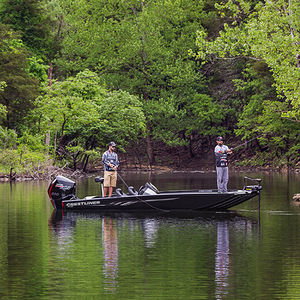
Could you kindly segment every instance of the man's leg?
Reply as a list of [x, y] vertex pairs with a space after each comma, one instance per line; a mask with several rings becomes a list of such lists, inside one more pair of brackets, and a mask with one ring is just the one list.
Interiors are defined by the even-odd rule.
[[106, 187], [104, 187], [103, 192], [104, 193], [103, 197], [106, 197], [107, 191], [108, 188]]
[[224, 169], [220, 167], [216, 167], [217, 175], [217, 184], [219, 194], [221, 191], [222, 193], [222, 169]]
[[110, 185], [110, 178], [109, 173], [108, 171], [104, 171], [104, 181], [103, 186], [104, 184], [103, 195], [104, 193], [103, 197], [106, 197], [108, 189], [108, 188]]
[[116, 172], [111, 172], [110, 177], [109, 195], [109, 197], [111, 197], [113, 190], [116, 186], [117, 180], [117, 172], [115, 171]]
[[227, 186], [229, 178], [228, 171], [228, 167], [225, 167], [223, 171], [223, 192], [227, 192]]
[[112, 196], [113, 188], [111, 185], [109, 188], [109, 197], [111, 197]]

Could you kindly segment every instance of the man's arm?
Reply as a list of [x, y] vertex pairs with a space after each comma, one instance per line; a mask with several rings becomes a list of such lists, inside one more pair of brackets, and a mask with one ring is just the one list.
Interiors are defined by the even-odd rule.
[[225, 151], [229, 154], [232, 154], [232, 150], [227, 146], [227, 150]]
[[118, 155], [116, 153], [116, 167], [120, 166], [119, 165]]
[[102, 163], [106, 166], [112, 167], [110, 165], [110, 163], [107, 159], [107, 156], [105, 152], [102, 157]]

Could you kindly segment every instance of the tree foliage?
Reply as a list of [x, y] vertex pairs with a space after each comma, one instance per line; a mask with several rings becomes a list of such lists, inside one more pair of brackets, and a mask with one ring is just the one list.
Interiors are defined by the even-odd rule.
[[273, 76], [278, 95], [278, 97], [284, 97], [287, 102], [287, 107], [282, 107], [282, 117], [293, 118], [300, 121], [300, 88], [299, 84], [300, 80], [299, 46], [300, 38], [299, 22], [300, 16], [300, 5], [298, 1], [273, 0], [264, 2], [260, 1], [246, 1], [242, 0], [236, 1], [229, 0], [224, 4], [217, 5], [224, 16], [227, 15], [229, 22], [224, 24], [224, 29], [220, 32], [220, 36], [211, 42], [206, 39], [207, 35], [204, 30], [198, 32], [197, 43], [199, 49], [197, 56], [205, 60], [211, 55], [217, 55], [224, 58], [242, 56], [258, 60], [262, 59], [267, 63]]
[[182, 143], [182, 135], [178, 134], [186, 130], [184, 126], [186, 122], [185, 107], [190, 100], [197, 94], [201, 93], [205, 94], [205, 79], [198, 69], [197, 62], [188, 55], [188, 49], [195, 48], [196, 31], [206, 22], [212, 18], [210, 14], [204, 11], [205, 2], [196, 0], [156, 1], [140, 1], [136, 0], [128, 1], [115, 0], [103, 1], [76, 1], [62, 0], [61, 4], [65, 12], [66, 28], [63, 45], [63, 56], [58, 62], [61, 69], [71, 73], [87, 68], [92, 68], [100, 74], [100, 78], [111, 88], [125, 90], [143, 100], [145, 114], [148, 124], [148, 135], [158, 140], [162, 140], [169, 144]]
[[33, 52], [36, 54], [48, 57], [52, 49], [52, 43], [53, 43], [50, 13], [47, 12], [46, 2], [43, 0], [3, 0], [0, 6], [0, 18], [2, 23], [11, 26], [12, 29], [20, 33], [20, 37], [25, 45]]
[[[221, 3], [211, 0], [50, 0], [4, 0], [0, 5], [1, 24], [0, 31], [0, 136], [3, 141], [1, 156], [7, 166], [15, 161], [20, 168], [39, 161], [40, 155], [46, 157], [49, 153], [58, 160], [66, 159], [76, 169], [80, 164], [84, 170], [90, 158], [99, 154], [110, 140], [115, 140], [123, 151], [130, 142], [145, 138], [149, 163], [154, 162], [153, 141], [163, 141], [166, 145], [187, 151], [191, 157], [210, 146], [216, 135], [236, 135], [248, 140], [259, 135], [259, 150], [269, 150], [261, 154], [272, 159], [279, 157], [286, 162], [296, 164], [299, 151], [299, 68], [299, 1], [271, 0], [266, 2], [258, 0], [231, 0]], [[4, 151], [9, 152], [7, 160]]]
[[123, 91], [109, 91], [100, 84], [100, 80], [96, 73], [89, 71], [84, 71], [79, 73], [74, 77], [70, 77], [63, 81], [55, 81], [52, 86], [46, 88], [43, 95], [37, 98], [35, 110], [33, 116], [36, 122], [35, 133], [45, 133], [50, 130], [52, 135], [52, 148], [54, 145], [56, 136], [58, 145], [62, 147], [62, 152], [66, 146], [71, 156], [78, 154], [81, 159], [84, 154], [89, 155], [88, 151], [106, 146], [110, 140], [115, 140], [121, 149], [126, 146], [129, 141], [135, 139], [143, 133], [144, 129], [144, 116], [139, 99]]
[[27, 65], [27, 59], [29, 55], [18, 35], [7, 26], [0, 24], [0, 81], [4, 81], [6, 86], [4, 88], [0, 93], [0, 104], [4, 105], [7, 111], [6, 118], [4, 125], [9, 128], [16, 128], [21, 124], [23, 119], [33, 107], [33, 100], [38, 94], [38, 85], [36, 80], [30, 77], [29, 73], [26, 71]]

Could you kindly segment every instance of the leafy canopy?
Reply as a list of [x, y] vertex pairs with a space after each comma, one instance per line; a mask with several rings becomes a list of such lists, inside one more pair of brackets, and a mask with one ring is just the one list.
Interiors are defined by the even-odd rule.
[[68, 145], [79, 146], [86, 150], [93, 149], [97, 147], [104, 147], [111, 140], [115, 140], [121, 147], [126, 145], [130, 140], [138, 137], [144, 131], [144, 116], [139, 99], [123, 91], [109, 91], [100, 84], [100, 80], [97, 74], [87, 70], [79, 73], [74, 77], [70, 77], [63, 81], [55, 81], [52, 86], [45, 89], [45, 94], [37, 98], [36, 103], [37, 108], [33, 114], [40, 131], [46, 132], [50, 129], [53, 135], [56, 131], [62, 142]]
[[220, 10], [222, 15], [227, 17], [229, 22], [224, 24], [224, 29], [219, 33], [219, 37], [211, 41], [207, 41], [207, 33], [203, 30], [198, 31], [197, 44], [198, 48], [197, 57], [205, 61], [215, 55], [224, 58], [241, 56], [257, 60], [264, 60], [269, 67], [274, 79], [274, 83], [277, 89], [278, 97], [284, 97], [287, 102], [287, 107], [281, 107], [281, 117], [293, 118], [296, 120], [300, 120], [300, 41], [300, 1], [273, 0], [267, 1], [246, 1], [242, 0], [234, 1], [230, 0], [225, 3], [216, 5]]

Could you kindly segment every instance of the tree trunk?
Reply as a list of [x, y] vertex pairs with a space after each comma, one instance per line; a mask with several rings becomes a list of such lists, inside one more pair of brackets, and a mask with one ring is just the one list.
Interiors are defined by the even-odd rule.
[[77, 169], [77, 154], [73, 156], [72, 155], [73, 161], [73, 168], [75, 172]]
[[192, 147], [193, 141], [193, 139], [191, 135], [189, 138], [189, 154], [190, 158], [194, 158], [195, 155], [194, 155]]
[[[49, 64], [48, 73], [48, 77], [49, 83], [48, 81], [48, 86], [51, 86], [52, 84], [52, 74], [53, 68], [52, 63]], [[50, 128], [47, 133], [46, 132], [45, 144], [48, 146], [50, 146], [50, 137], [51, 133]], [[50, 127], [50, 121], [48, 125]]]
[[9, 180], [12, 181], [16, 180], [16, 172], [13, 172], [13, 168], [10, 169]]
[[[146, 32], [139, 26], [138, 19], [137, 11], [135, 7], [131, 7], [131, 9], [136, 17], [136, 24], [137, 28], [140, 33], [141, 46], [140, 57], [142, 61], [142, 72], [145, 82], [143, 89], [143, 97], [145, 102], [147, 103], [149, 99], [148, 88], [149, 82], [148, 73], [148, 69], [147, 65], [148, 65], [147, 53], [145, 47]], [[151, 137], [151, 129], [147, 121], [146, 130], [146, 150], [149, 161], [150, 168], [153, 165], [154, 161], [154, 157], [152, 144]], [[145, 5], [144, 1], [140, 1], [141, 6], [141, 10], [143, 10]]]
[[51, 86], [52, 84], [53, 69], [53, 67], [52, 63], [49, 64], [48, 73], [48, 86]]
[[50, 146], [50, 129], [46, 134], [45, 143], [47, 146]]
[[57, 130], [55, 131], [54, 146], [54, 166], [56, 162], [56, 157], [57, 143]]
[[83, 172], [86, 172], [87, 167], [89, 159], [89, 155], [85, 155], [84, 159]]
[[150, 168], [154, 163], [155, 161], [154, 156], [152, 144], [150, 133], [150, 129], [147, 123], [147, 128], [146, 143], [146, 147], [147, 155], [149, 160]]

